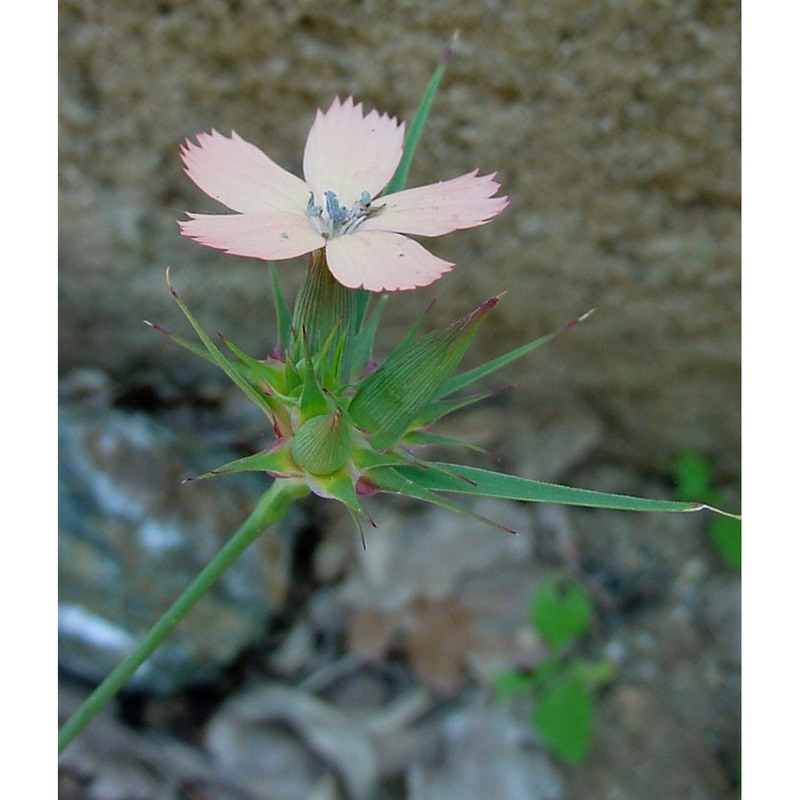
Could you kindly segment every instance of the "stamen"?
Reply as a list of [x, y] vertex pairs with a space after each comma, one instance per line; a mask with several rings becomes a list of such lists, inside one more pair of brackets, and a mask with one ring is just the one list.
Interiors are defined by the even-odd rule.
[[348, 219], [348, 211], [340, 205], [336, 194], [332, 191], [325, 191], [326, 206], [328, 214], [335, 228], [342, 224]]
[[379, 211], [383, 206], [373, 207], [370, 192], [363, 191], [350, 209], [341, 205], [335, 192], [329, 190], [324, 192], [325, 205], [316, 204], [313, 192], [310, 193], [307, 208], [307, 214], [313, 221], [315, 226], [324, 237], [336, 236], [351, 233], [365, 220]]
[[307, 214], [312, 217], [319, 217], [323, 214], [323, 209], [321, 205], [315, 204], [315, 198], [313, 192], [310, 192], [307, 207]]

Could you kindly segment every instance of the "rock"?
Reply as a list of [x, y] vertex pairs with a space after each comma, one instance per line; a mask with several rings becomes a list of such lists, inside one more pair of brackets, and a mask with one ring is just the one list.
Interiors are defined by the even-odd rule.
[[[65, 407], [59, 418], [59, 652], [62, 669], [95, 683], [105, 677], [210, 560], [251, 511], [266, 483], [256, 480], [233, 481], [223, 478], [182, 486], [181, 480], [232, 458], [232, 453], [204, 451], [203, 444], [179, 439], [141, 414], [95, 408], [89, 413]], [[281, 608], [288, 585], [293, 522], [289, 519], [267, 531], [231, 567], [128, 683], [128, 688], [168, 693], [188, 684], [208, 680], [266, 631], [271, 615]]]
[[349, 610], [346, 630], [351, 651], [367, 659], [380, 659], [390, 652], [405, 652], [418, 679], [426, 685], [450, 694], [461, 687], [469, 671], [489, 683], [498, 671], [533, 663], [543, 655], [540, 643], [529, 627], [527, 607], [539, 575], [531, 558], [533, 543], [530, 517], [525, 508], [513, 503], [483, 499], [468, 504], [471, 510], [518, 530], [516, 537], [440, 508], [425, 508], [393, 514], [388, 503], [376, 516], [379, 528], [368, 538], [366, 551], [361, 551], [359, 566], [341, 587], [340, 602]]
[[561, 800], [564, 796], [560, 779], [545, 753], [534, 745], [530, 727], [513, 717], [504, 709], [476, 705], [469, 708], [457, 710], [448, 715], [442, 729], [441, 758], [429, 757], [426, 764], [412, 766], [409, 772], [409, 800], [461, 800], [465, 798], [490, 798], [494, 800]]
[[[602, 427], [595, 413], [575, 402], [556, 402], [538, 401], [527, 405], [525, 424], [509, 425], [508, 420], [514, 404], [507, 402], [487, 402], [477, 406], [472, 410], [445, 417], [437, 426], [436, 431], [482, 447], [500, 457], [501, 464], [491, 464], [485, 454], [467, 456], [462, 452], [458, 453], [458, 462], [508, 472], [532, 479], [553, 482], [558, 481], [573, 467], [584, 459], [600, 444]], [[429, 447], [424, 453], [433, 460], [453, 461], [453, 448], [441, 453]], [[493, 380], [499, 386], [504, 376], [501, 372], [501, 377]]]
[[646, 690], [630, 686], [615, 686], [599, 704], [595, 725], [602, 735], [595, 738], [586, 763], [571, 773], [569, 783], [569, 797], [590, 797], [597, 800], [639, 800], [644, 797], [693, 798], [700, 800], [724, 800], [736, 796], [726, 782], [724, 773], [712, 749], [695, 726], [687, 723], [658, 690]]
[[268, 684], [240, 693], [223, 704], [209, 723], [206, 734], [206, 745], [219, 768], [238, 775], [243, 782], [259, 791], [259, 796], [273, 800], [291, 800], [305, 796], [335, 775], [343, 782], [348, 800], [365, 800], [372, 795], [378, 778], [376, 754], [365, 727], [337, 709], [309, 693], [277, 684]]
[[[164, 285], [164, 268], [171, 263], [176, 287], [208, 330], [220, 330], [258, 358], [274, 344], [269, 280], [262, 264], [200, 247], [179, 236], [175, 222], [186, 211], [223, 212], [183, 175], [177, 149], [185, 138], [210, 129], [235, 130], [295, 174], [301, 174], [304, 141], [316, 109], [349, 92], [370, 105], [410, 121], [428, 79], [454, 29], [460, 36], [411, 170], [411, 186], [450, 178], [476, 168], [496, 170], [512, 205], [491, 224], [429, 242], [434, 254], [457, 263], [455, 270], [430, 288], [392, 298], [378, 342], [381, 354], [395, 344], [434, 296], [431, 324], [443, 324], [504, 289], [509, 291], [472, 346], [469, 366], [531, 340], [595, 307], [593, 318], [497, 377], [519, 384], [505, 424], [516, 430], [529, 425], [531, 396], [586, 401], [604, 420], [602, 446], [664, 469], [678, 449], [697, 448], [734, 477], [739, 472], [740, 412], [740, 7], [730, 0], [708, 3], [631, 0], [595, 5], [582, 2], [516, 3], [458, 0], [428, 3], [321, 4], [312, 0], [273, 4], [268, 14], [259, 0], [145, 4], [114, 0], [64, 0], [60, 7], [60, 347], [62, 366], [100, 366], [117, 377], [145, 368], [194, 377], [211, 369], [138, 323], [143, 318], [188, 332]], [[280, 265], [291, 298], [306, 268], [303, 259]]]

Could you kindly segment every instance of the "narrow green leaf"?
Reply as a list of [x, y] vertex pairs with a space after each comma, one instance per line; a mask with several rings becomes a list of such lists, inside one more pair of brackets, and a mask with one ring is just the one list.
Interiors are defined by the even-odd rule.
[[[254, 387], [272, 386], [271, 381], [280, 373], [270, 371], [269, 367], [261, 362], [255, 361], [241, 351], [232, 343], [220, 334], [223, 340], [232, 352], [237, 352], [246, 359], [248, 363], [243, 360], [241, 364], [230, 363], [231, 368], [240, 374], [242, 378]], [[203, 347], [182, 337], [178, 336], [156, 324], [145, 320], [146, 324], [172, 341], [214, 365], [219, 366], [218, 361]], [[282, 407], [266, 393], [262, 399], [270, 409], [272, 415], [283, 422], [287, 421]], [[251, 369], [249, 362], [253, 362], [259, 367], [255, 370]]]
[[[516, 533], [513, 530], [496, 522], [456, 504], [425, 488], [417, 482], [408, 478], [402, 471], [406, 468], [381, 468], [369, 472], [367, 478], [383, 491], [400, 494], [430, 503], [483, 523], [508, 533]], [[444, 479], [450, 477], [443, 474]]]
[[393, 467], [397, 466], [408, 465], [409, 461], [408, 457], [389, 451], [385, 453], [381, 453], [377, 452], [371, 448], [367, 447], [363, 448], [354, 448], [351, 452], [351, 459], [355, 467], [363, 473], [363, 472], [380, 467]]
[[456, 376], [447, 381], [438, 396], [444, 397], [457, 391], [506, 366], [516, 360], [550, 341], [564, 332], [574, 327], [584, 321], [593, 313], [593, 309], [577, 319], [569, 322], [555, 330], [527, 344], [521, 346], [504, 355], [471, 370]]
[[352, 377], [356, 378], [362, 374], [367, 367], [372, 356], [375, 337], [383, 310], [388, 300], [388, 295], [384, 294], [378, 300], [374, 306], [365, 325], [360, 325], [353, 347], [352, 364]]
[[423, 428], [439, 420], [445, 416], [456, 411], [495, 396], [505, 391], [505, 387], [494, 389], [451, 400], [438, 400], [431, 403], [413, 423], [413, 428]]
[[420, 139], [434, 99], [453, 51], [457, 36], [453, 35], [443, 55], [426, 88], [425, 92], [406, 134], [404, 145], [403, 155], [395, 173], [384, 191], [383, 196], [400, 191], [405, 187], [415, 151]]
[[361, 289], [355, 289], [355, 319], [356, 331], [361, 331], [364, 320], [366, 316], [372, 295], [369, 291]]
[[302, 471], [294, 463], [285, 447], [280, 447], [273, 450], [260, 452], [228, 463], [196, 477], [189, 478], [184, 482], [191, 482], [225, 474], [231, 474], [243, 472], [267, 472], [284, 477], [290, 477], [302, 475]]
[[271, 364], [260, 361], [250, 356], [222, 334], [217, 334], [226, 346], [248, 369], [253, 375], [253, 382], [261, 384], [263, 390], [275, 395], [284, 397], [283, 390], [284, 377], [283, 368], [274, 366], [275, 361]]
[[301, 421], [307, 420], [313, 417], [324, 414], [328, 411], [328, 405], [321, 387], [318, 381], [311, 352], [308, 343], [305, 330], [301, 330], [299, 333], [305, 355], [303, 367], [303, 383], [299, 406], [300, 417]]
[[535, 708], [533, 718], [535, 727], [545, 743], [566, 762], [572, 764], [580, 763], [587, 753], [591, 739], [595, 705], [593, 697], [584, 684], [569, 676], [565, 676], [554, 681], [543, 689]]
[[166, 278], [169, 290], [178, 305], [207, 349], [214, 363], [223, 370], [228, 377], [269, 417], [272, 413], [270, 400], [255, 389], [235, 368], [216, 346], [200, 325], [180, 298], [173, 286], [170, 277], [168, 268], [166, 272]]
[[217, 361], [210, 355], [206, 349], [195, 343], [170, 331], [155, 323], [144, 319], [145, 324], [157, 332], [196, 355], [214, 365], [218, 366]]
[[401, 475], [423, 488], [433, 491], [442, 491], [508, 499], [530, 502], [542, 502], [600, 508], [652, 512], [689, 512], [711, 507], [696, 503], [648, 499], [557, 485], [455, 464], [440, 464], [473, 482], [471, 484], [439, 473], [410, 466], [396, 468]]
[[451, 447], [462, 447], [475, 452], [486, 454], [486, 449], [472, 443], [468, 442], [452, 437], [431, 433], [424, 431], [415, 430], [405, 434], [402, 439], [403, 446], [428, 446], [437, 445]]

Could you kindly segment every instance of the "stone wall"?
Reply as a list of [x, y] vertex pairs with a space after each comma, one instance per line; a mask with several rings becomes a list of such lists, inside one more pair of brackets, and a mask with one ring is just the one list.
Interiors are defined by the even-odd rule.
[[[236, 131], [300, 175], [303, 144], [316, 108], [348, 93], [381, 110], [409, 119], [449, 37], [458, 28], [460, 37], [413, 168], [410, 186], [448, 178], [475, 168], [497, 172], [512, 205], [491, 225], [429, 242], [434, 253], [457, 262], [456, 270], [428, 289], [393, 297], [381, 341], [390, 346], [435, 297], [431, 323], [442, 323], [506, 288], [509, 292], [482, 330], [468, 361], [501, 353], [596, 306], [590, 322], [537, 352], [504, 378], [517, 384], [507, 410], [518, 426], [542, 425], [553, 407], [593, 414], [601, 423], [603, 448], [640, 463], [664, 468], [680, 447], [701, 450], [731, 476], [739, 470], [739, 4], [725, 0], [415, 0], [346, 2], [230, 0], [177, 1], [65, 0], [60, 4], [61, 160], [60, 346], [62, 367], [98, 366], [120, 379], [154, 371], [188, 383], [208, 375], [204, 363], [159, 337], [140, 323], [144, 317], [184, 332], [187, 326], [166, 292], [163, 269], [171, 264], [176, 287], [209, 331], [221, 330], [255, 355], [268, 350], [274, 327], [264, 265], [200, 247], [179, 235], [175, 222], [186, 211], [220, 211], [183, 174], [177, 151], [182, 139], [204, 130]], [[280, 266], [292, 294], [306, 268], [300, 260]]]

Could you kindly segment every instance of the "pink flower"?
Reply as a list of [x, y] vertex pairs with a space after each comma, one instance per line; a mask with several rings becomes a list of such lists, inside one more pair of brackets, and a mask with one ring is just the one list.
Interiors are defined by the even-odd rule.
[[456, 178], [379, 197], [401, 161], [405, 124], [374, 110], [364, 116], [362, 104], [336, 98], [327, 112], [318, 111], [306, 143], [303, 162], [305, 182], [277, 165], [265, 154], [233, 132], [230, 139], [214, 131], [197, 135], [197, 144], [187, 140], [181, 150], [186, 173], [200, 189], [237, 213], [225, 215], [189, 214], [190, 220], [178, 222], [182, 233], [201, 244], [237, 255], [268, 260], [290, 259], [324, 247], [330, 271], [342, 285], [376, 292], [411, 289], [434, 282], [455, 265], [435, 256], [405, 234], [431, 237], [484, 224], [506, 208], [508, 198], [494, 196], [500, 186], [492, 175], [478, 176], [476, 170]]

